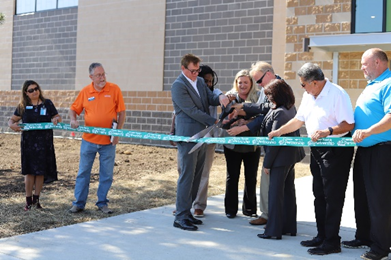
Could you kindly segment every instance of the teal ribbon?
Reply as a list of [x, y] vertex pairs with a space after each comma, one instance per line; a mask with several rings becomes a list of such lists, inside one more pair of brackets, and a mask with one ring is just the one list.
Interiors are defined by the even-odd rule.
[[[219, 137], [217, 138], [214, 137], [210, 138], [202, 138], [190, 141], [193, 142], [199, 142], [221, 144], [245, 145], [268, 146], [283, 146], [306, 147], [353, 147], [357, 145], [352, 140], [352, 138], [337, 138], [333, 137], [320, 139], [316, 142], [312, 142], [309, 137], [275, 137], [270, 140], [266, 137]], [[153, 133], [120, 129], [114, 129], [84, 126], [80, 126], [77, 128], [71, 128], [69, 124], [59, 123], [56, 126], [51, 123], [30, 123], [28, 124], [21, 124], [24, 131], [35, 130], [42, 130], [55, 129], [69, 131], [103, 135], [123, 137], [126, 138], [145, 139], [165, 141], [171, 141], [178, 142], [182, 141], [186, 142], [190, 137]]]

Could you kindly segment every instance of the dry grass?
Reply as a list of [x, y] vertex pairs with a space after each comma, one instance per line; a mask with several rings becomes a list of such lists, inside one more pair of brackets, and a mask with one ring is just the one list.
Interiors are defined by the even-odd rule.
[[[55, 139], [57, 163], [59, 174], [59, 181], [45, 185], [41, 195], [41, 203], [45, 209], [41, 210], [33, 209], [27, 213], [23, 209], [25, 201], [23, 177], [20, 173], [20, 139], [19, 135], [0, 134], [0, 150], [3, 154], [0, 158], [0, 238], [43, 230], [94, 220], [141, 210], [175, 203], [177, 173], [176, 166], [176, 149], [136, 145], [120, 144], [117, 147], [116, 164], [114, 172], [114, 182], [109, 194], [110, 206], [115, 212], [111, 215], [107, 215], [96, 210], [95, 204], [98, 181], [98, 160], [94, 163], [91, 179], [89, 198], [84, 212], [76, 214], [67, 213], [73, 199], [74, 183], [78, 168], [80, 141], [67, 139]], [[210, 177], [209, 196], [225, 193], [225, 163], [224, 154], [216, 153]], [[296, 164], [296, 177], [309, 175], [309, 167], [305, 164]], [[239, 186], [243, 188], [243, 176]]]

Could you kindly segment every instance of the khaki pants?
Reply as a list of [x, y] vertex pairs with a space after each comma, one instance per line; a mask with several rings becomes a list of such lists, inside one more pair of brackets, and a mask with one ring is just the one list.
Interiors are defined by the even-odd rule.
[[260, 194], [260, 210], [262, 213], [260, 217], [265, 218], [263, 219], [268, 219], [268, 195], [269, 191], [270, 175], [264, 173], [263, 168], [262, 169], [261, 173]]
[[207, 146], [205, 163], [203, 171], [201, 176], [201, 180], [199, 186], [196, 199], [195, 200], [193, 206], [194, 209], [200, 209], [204, 211], [207, 205], [208, 190], [209, 180], [209, 176], [211, 168], [213, 163], [215, 151], [215, 148], [216, 144], [208, 144]]

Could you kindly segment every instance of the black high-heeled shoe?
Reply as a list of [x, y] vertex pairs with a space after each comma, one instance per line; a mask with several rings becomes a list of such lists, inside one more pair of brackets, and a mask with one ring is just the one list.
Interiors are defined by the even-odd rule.
[[273, 238], [277, 240], [281, 240], [282, 237], [280, 236], [275, 237], [269, 236], [264, 233], [262, 234], [260, 234], [256, 235], [260, 238], [265, 239], [271, 239]]
[[231, 219], [236, 217], [236, 214], [226, 213], [227, 218], [230, 218]]

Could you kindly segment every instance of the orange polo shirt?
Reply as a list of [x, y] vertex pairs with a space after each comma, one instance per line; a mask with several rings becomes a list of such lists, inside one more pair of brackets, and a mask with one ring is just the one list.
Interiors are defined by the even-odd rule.
[[[117, 113], [125, 110], [125, 106], [120, 88], [115, 84], [107, 82], [105, 86], [99, 93], [93, 86], [93, 83], [83, 88], [72, 105], [70, 109], [74, 111], [79, 115], [84, 110], [84, 114], [85, 126], [99, 127], [106, 128], [111, 128], [113, 119], [117, 120]], [[84, 133], [83, 134], [82, 138], [87, 141], [96, 144], [106, 145], [111, 143], [109, 136]]]

